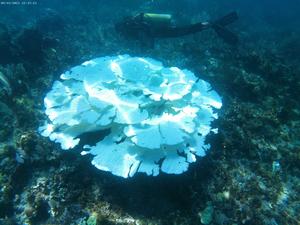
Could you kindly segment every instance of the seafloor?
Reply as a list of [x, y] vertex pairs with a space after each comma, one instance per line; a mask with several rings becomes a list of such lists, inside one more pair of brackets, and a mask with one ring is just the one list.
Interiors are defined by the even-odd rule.
[[[225, 44], [211, 31], [176, 39], [156, 40], [154, 48], [148, 48], [135, 41], [125, 40], [114, 31], [114, 23], [124, 16], [144, 11], [173, 13], [182, 24], [220, 16], [232, 9], [233, 4], [213, 2], [198, 5], [190, 1], [180, 1], [176, 4], [172, 1], [91, 1], [87, 4], [82, 1], [43, 2], [36, 5], [14, 6], [0, 5], [1, 16], [0, 33], [0, 68], [2, 79], [0, 91], [0, 224], [90, 225], [95, 224], [162, 224], [166, 225], [179, 224], [258, 224], [276, 225], [287, 224], [300, 224], [300, 81], [299, 70], [300, 37], [299, 27], [292, 22], [274, 20], [271, 13], [267, 15], [257, 6], [251, 4], [251, 14], [245, 6], [235, 4], [240, 16], [239, 21], [230, 28], [240, 36], [239, 46], [232, 47]], [[120, 178], [96, 169], [90, 163], [90, 159], [80, 156], [79, 151], [62, 151], [58, 145], [39, 135], [37, 129], [45, 119], [42, 99], [62, 72], [91, 58], [118, 54], [152, 57], [161, 61], [166, 65], [190, 69], [202, 79], [209, 81], [223, 99], [223, 106], [214, 125], [219, 128], [219, 133], [209, 135], [208, 141], [212, 146], [208, 155], [189, 167], [189, 171], [181, 175], [161, 175], [151, 178], [141, 174], [129, 179]]]

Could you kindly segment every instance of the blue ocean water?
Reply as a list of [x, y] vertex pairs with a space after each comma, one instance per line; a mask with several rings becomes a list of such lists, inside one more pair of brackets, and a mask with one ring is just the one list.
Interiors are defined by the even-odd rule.
[[263, 1], [143, 0], [30, 0], [0, 0], [0, 224], [167, 224], [300, 224], [299, 188], [300, 130], [299, 74], [300, 32], [300, 0]]

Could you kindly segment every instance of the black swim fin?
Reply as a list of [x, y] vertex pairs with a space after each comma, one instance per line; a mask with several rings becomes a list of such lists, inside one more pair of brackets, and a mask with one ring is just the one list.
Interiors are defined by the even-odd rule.
[[214, 24], [217, 24], [221, 26], [225, 26], [234, 22], [238, 19], [238, 17], [237, 12], [232, 12], [230, 13], [215, 21], [214, 20]]
[[232, 23], [238, 19], [238, 16], [236, 12], [232, 12], [217, 20], [212, 23], [212, 27], [218, 35], [220, 37], [227, 43], [231, 45], [237, 45], [239, 41], [239, 40], [236, 34], [235, 34], [226, 28], [224, 27], [227, 25]]

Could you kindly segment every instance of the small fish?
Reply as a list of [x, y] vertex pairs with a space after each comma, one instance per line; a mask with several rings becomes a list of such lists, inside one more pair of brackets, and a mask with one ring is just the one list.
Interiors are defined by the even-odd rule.
[[7, 95], [11, 95], [12, 92], [11, 87], [8, 80], [0, 70], [0, 89], [2, 88], [9, 94]]
[[15, 158], [18, 163], [23, 164], [24, 162], [24, 155], [20, 154], [22, 153], [16, 152]]

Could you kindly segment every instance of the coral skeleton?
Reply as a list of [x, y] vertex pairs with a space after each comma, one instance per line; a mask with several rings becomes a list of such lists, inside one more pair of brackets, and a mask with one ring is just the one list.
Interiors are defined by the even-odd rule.
[[3, 89], [7, 92], [8, 95], [11, 95], [12, 91], [10, 84], [8, 80], [0, 70], [0, 90]]
[[221, 97], [212, 89], [209, 83], [198, 78], [190, 71], [174, 67], [166, 68], [160, 62], [150, 58], [134, 57], [127, 55], [121, 55], [113, 57], [102, 57], [93, 59], [71, 69], [60, 76], [61, 80], [54, 82], [52, 89], [46, 96], [44, 100], [45, 110], [48, 120], [39, 130], [42, 135], [60, 144], [62, 149], [72, 149], [80, 143], [80, 135], [94, 131], [109, 130], [108, 134], [94, 145], [84, 145], [81, 154], [84, 155], [89, 154], [93, 155], [92, 164], [97, 168], [125, 178], [134, 176], [138, 172], [156, 176], [161, 172], [172, 174], [179, 174], [185, 172], [188, 168], [189, 164], [196, 161], [196, 156], [203, 157], [211, 146], [205, 143], [205, 139], [208, 133], [217, 130], [211, 128], [211, 122], [218, 117], [214, 110], [222, 107]]

